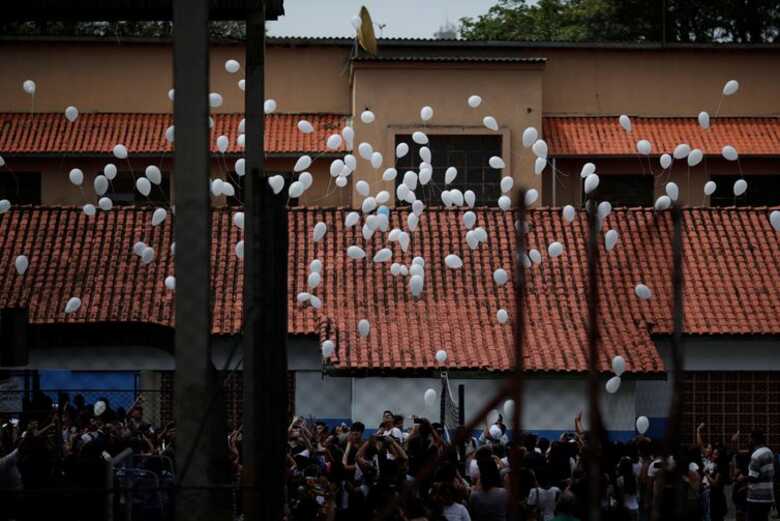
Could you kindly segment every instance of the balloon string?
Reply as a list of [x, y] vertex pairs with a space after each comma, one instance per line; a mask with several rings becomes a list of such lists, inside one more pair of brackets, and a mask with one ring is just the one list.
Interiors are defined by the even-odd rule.
[[716, 112], [713, 118], [714, 119], [718, 117], [721, 109], [722, 104], [724, 99], [724, 95], [722, 94], [721, 94]]

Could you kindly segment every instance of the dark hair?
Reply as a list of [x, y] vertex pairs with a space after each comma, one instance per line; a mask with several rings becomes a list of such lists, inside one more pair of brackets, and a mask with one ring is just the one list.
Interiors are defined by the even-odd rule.
[[316, 427], [317, 426], [322, 426], [327, 428], [327, 425], [324, 421], [320, 420], [319, 420], [315, 422]]
[[351, 432], [356, 432], [363, 433], [365, 430], [365, 426], [363, 423], [358, 421], [353, 423], [350, 429]]
[[557, 503], [556, 508], [556, 515], [572, 515], [576, 513], [577, 507], [577, 502], [575, 496], [570, 492], [566, 491], [561, 494]]
[[397, 414], [393, 415], [393, 422], [396, 423], [403, 423], [404, 419], [404, 416], [402, 415]]
[[500, 487], [501, 483], [500, 473], [495, 463], [492, 459], [481, 459], [477, 461], [480, 475], [480, 482], [482, 489], [486, 492], [493, 488]]
[[389, 415], [393, 416], [393, 412], [389, 410], [385, 410], [383, 413], [383, 416], [386, 415], [390, 414]]
[[537, 442], [538, 446], [542, 452], [543, 453], [545, 453], [550, 446], [550, 442], [547, 438], [543, 437], [540, 437]]
[[618, 475], [623, 478], [622, 492], [626, 495], [633, 495], [637, 493], [637, 484], [636, 477], [633, 471], [633, 463], [629, 457], [623, 457], [618, 464]]

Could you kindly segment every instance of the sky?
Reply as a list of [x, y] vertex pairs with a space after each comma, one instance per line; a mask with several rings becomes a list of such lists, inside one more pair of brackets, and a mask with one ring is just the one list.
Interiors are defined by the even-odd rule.
[[274, 36], [352, 36], [354, 32], [350, 24], [351, 17], [359, 12], [362, 5], [367, 7], [375, 24], [386, 24], [383, 29], [375, 28], [377, 36], [392, 37], [431, 37], [436, 30], [447, 21], [457, 24], [460, 18], [466, 16], [474, 16], [485, 13], [497, 0], [285, 0], [284, 5], [286, 14], [277, 21], [268, 23], [269, 35]]

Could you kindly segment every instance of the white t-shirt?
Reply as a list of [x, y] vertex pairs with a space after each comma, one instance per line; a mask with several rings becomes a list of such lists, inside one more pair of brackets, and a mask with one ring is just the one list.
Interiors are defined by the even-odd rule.
[[469, 513], [467, 509], [463, 504], [456, 502], [448, 506], [445, 506], [443, 510], [443, 514], [447, 521], [471, 521]]
[[528, 500], [528, 505], [533, 506], [538, 506], [540, 512], [542, 516], [541, 521], [548, 521], [552, 520], [555, 514], [556, 503], [561, 491], [556, 487], [550, 487], [549, 489], [537, 488], [530, 489]]

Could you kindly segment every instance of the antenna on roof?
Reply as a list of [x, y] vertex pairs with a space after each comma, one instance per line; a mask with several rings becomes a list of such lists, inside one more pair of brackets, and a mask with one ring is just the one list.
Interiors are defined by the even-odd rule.
[[378, 51], [377, 43], [373, 27], [373, 23], [370, 15], [366, 7], [362, 5], [359, 15], [361, 19], [361, 24], [360, 29], [357, 33], [358, 42], [361, 48], [371, 55], [377, 55]]

